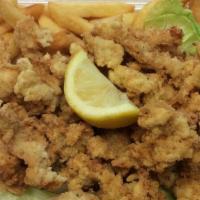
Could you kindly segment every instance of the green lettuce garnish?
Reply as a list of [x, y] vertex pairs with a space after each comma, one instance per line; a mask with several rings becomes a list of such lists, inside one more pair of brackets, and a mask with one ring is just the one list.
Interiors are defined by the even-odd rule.
[[8, 192], [2, 191], [0, 191], [0, 199], [3, 200], [50, 200], [53, 196], [54, 198], [55, 194], [45, 191], [32, 188], [30, 188], [25, 192], [23, 192], [25, 193], [19, 196], [17, 196]]
[[165, 29], [176, 26], [176, 27], [181, 28], [183, 32], [183, 36], [181, 50], [189, 54], [193, 54], [196, 53], [196, 49], [195, 44], [200, 41], [200, 26], [196, 21], [193, 15], [191, 10], [184, 8], [180, 0], [157, 0], [156, 2], [150, 10], [146, 18], [145, 17], [144, 25], [146, 28], [150, 28], [154, 27], [158, 28]]

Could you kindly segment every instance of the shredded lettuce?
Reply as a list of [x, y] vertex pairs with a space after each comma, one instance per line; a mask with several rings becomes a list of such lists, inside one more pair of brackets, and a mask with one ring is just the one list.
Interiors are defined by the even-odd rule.
[[5, 200], [50, 200], [52, 197], [57, 196], [55, 194], [45, 191], [32, 188], [29, 188], [25, 193], [20, 196], [17, 196], [8, 192], [2, 191], [0, 191], [0, 199]]
[[153, 5], [153, 6], [149, 11], [148, 15], [145, 19], [144, 26], [147, 28], [151, 27], [155, 27], [163, 29], [169, 28], [175, 26], [181, 28], [184, 34], [182, 42], [181, 50], [189, 54], [193, 54], [197, 51], [194, 45], [195, 43], [200, 42], [200, 26], [196, 21], [190, 10], [183, 7], [180, 0], [157, 0]]

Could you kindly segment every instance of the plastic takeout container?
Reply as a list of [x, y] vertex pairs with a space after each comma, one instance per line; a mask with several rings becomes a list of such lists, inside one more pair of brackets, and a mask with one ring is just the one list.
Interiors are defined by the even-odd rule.
[[[114, 1], [129, 3], [127, 4], [132, 4], [134, 5], [136, 10], [138, 10], [142, 8], [149, 0], [103, 0], [103, 2], [116, 2]], [[36, 3], [48, 3], [48, 0], [18, 0], [19, 3], [24, 5], [28, 5]], [[77, 1], [86, 2], [102, 2], [102, 0], [55, 0], [53, 1], [62, 2], [73, 2], [71, 1], [75, 2]]]

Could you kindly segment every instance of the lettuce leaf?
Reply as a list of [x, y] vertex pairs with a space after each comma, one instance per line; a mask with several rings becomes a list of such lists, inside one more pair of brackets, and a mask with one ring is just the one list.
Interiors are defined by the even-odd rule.
[[0, 199], [5, 200], [50, 200], [52, 197], [57, 196], [55, 194], [45, 191], [32, 188], [29, 188], [25, 193], [20, 196], [17, 196], [8, 192], [2, 191], [0, 191]]
[[145, 18], [144, 23], [145, 28], [155, 28], [153, 27], [164, 29], [176, 26], [182, 29], [184, 35], [183, 36], [181, 50], [189, 54], [193, 54], [196, 53], [196, 49], [195, 44], [200, 41], [200, 26], [196, 21], [190, 10], [183, 7], [180, 0], [155, 0], [157, 1], [153, 1], [153, 5], [149, 11], [148, 9], [148, 14]]

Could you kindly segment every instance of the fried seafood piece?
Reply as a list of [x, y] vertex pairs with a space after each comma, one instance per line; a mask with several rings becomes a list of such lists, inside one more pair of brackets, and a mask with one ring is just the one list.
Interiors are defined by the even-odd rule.
[[148, 168], [158, 172], [162, 172], [166, 168], [171, 166], [177, 161], [188, 158], [192, 158], [194, 151], [194, 147], [197, 142], [199, 137], [195, 131], [191, 129], [188, 123], [187, 119], [184, 115], [179, 112], [174, 110], [169, 106], [164, 103], [155, 102], [145, 105], [141, 110], [140, 115], [138, 121], [140, 126], [144, 128], [144, 130], [139, 132], [139, 137], [137, 133], [134, 137], [134, 131], [132, 136], [135, 141], [127, 147], [127, 150], [120, 155], [118, 159], [112, 161], [112, 165], [114, 166], [126, 168], [134, 167], [138, 168], [143, 167], [148, 167]]
[[99, 135], [93, 137], [88, 140], [88, 142], [87, 146], [88, 152], [91, 156], [93, 158], [102, 158], [106, 160], [112, 160], [116, 158], [119, 154], [120, 152], [125, 150], [128, 144], [130, 144], [130, 140], [128, 134], [126, 130], [115, 130], [111, 131], [104, 131]]
[[80, 153], [74, 157], [69, 160], [68, 165], [63, 171], [64, 176], [66, 176], [69, 182], [68, 185], [69, 190], [76, 191], [82, 189], [85, 191], [93, 191], [100, 199], [109, 200], [115, 200], [126, 199], [124, 200], [133, 199], [143, 200], [150, 199], [161, 199], [161, 195], [159, 191], [159, 183], [153, 180], [149, 177], [148, 173], [144, 172], [139, 173], [130, 175], [127, 183], [123, 183], [123, 178], [120, 174], [116, 174], [108, 165], [102, 164], [99, 160], [95, 159], [91, 159], [88, 155]]
[[196, 199], [198, 200], [200, 195], [200, 163], [196, 163], [196, 161], [189, 160], [185, 162], [184, 162], [181, 169], [181, 173], [179, 173], [179, 177], [177, 179], [176, 183], [174, 187], [174, 192], [178, 200], [185, 200]]
[[174, 190], [175, 190], [175, 194], [177, 198], [177, 200], [190, 200], [194, 199], [198, 200], [200, 196], [200, 181], [198, 180], [196, 180], [184, 178], [177, 181], [177, 183]]
[[9, 59], [9, 61], [12, 62], [13, 60], [14, 59], [19, 55], [20, 51], [19, 47], [17, 45], [14, 37], [14, 33], [7, 33], [3, 35], [2, 38], [5, 44], [5, 49], [6, 47], [5, 51], [8, 53]]
[[[2, 134], [1, 140], [6, 146], [8, 148], [8, 152], [13, 156], [13, 159], [20, 163], [20, 162], [25, 163], [24, 167], [23, 166], [16, 168], [23, 169], [24, 175], [22, 183], [33, 186], [41, 188], [48, 188], [49, 190], [53, 190], [62, 186], [66, 180], [65, 178], [57, 174], [57, 172], [52, 171], [51, 164], [47, 151], [48, 143], [45, 137], [45, 133], [48, 129], [41, 122], [34, 118], [29, 118], [25, 110], [20, 106], [15, 103], [8, 103], [3, 106], [0, 110], [1, 117], [0, 122], [1, 136]], [[8, 168], [7, 170], [11, 170], [13, 168]], [[19, 179], [16, 184], [20, 183]], [[6, 174], [6, 171], [2, 172]], [[17, 172], [14, 173], [17, 175]]]
[[13, 61], [13, 60], [19, 53], [19, 48], [18, 48], [14, 39], [14, 37], [13, 33], [7, 33], [3, 35], [0, 38], [0, 55], [1, 53], [0, 62], [0, 67], [6, 66]]
[[[152, 69], [156, 71], [161, 71], [163, 70], [167, 72], [170, 76], [174, 78], [180, 75], [182, 71], [186, 65], [187, 64], [183, 62], [176, 57], [172, 57], [168, 51], [162, 51], [157, 47], [153, 41], [153, 44], [149, 38], [150, 37], [144, 37], [147, 36], [140, 31], [135, 31], [131, 29], [127, 29], [129, 30], [122, 30], [120, 35], [120, 33], [116, 34], [116, 38], [115, 40], [123, 46], [128, 53], [132, 56], [140, 63], [145, 64], [146, 68]], [[160, 34], [159, 38], [162, 38], [162, 33], [167, 31], [162, 31], [164, 32], [159, 32]], [[148, 29], [147, 32], [148, 34]]]
[[24, 184], [23, 180], [25, 175], [23, 167], [21, 162], [20, 159], [16, 158], [16, 157], [9, 153], [8, 147], [1, 141], [0, 142], [0, 171], [1, 181], [3, 181], [5, 185], [9, 187], [10, 186], [17, 189], [23, 188]]
[[65, 178], [57, 174], [57, 172], [52, 171], [50, 160], [46, 148], [48, 147], [48, 143], [45, 138], [43, 133], [45, 129], [42, 125], [33, 119], [26, 119], [22, 125], [21, 129], [15, 136], [11, 144], [11, 150], [12, 154], [21, 159], [26, 163], [27, 167], [25, 173], [26, 173], [24, 181], [27, 185], [35, 186], [33, 187], [48, 188], [49, 190], [53, 190], [62, 187], [66, 180]]
[[[104, 38], [108, 39], [112, 39], [123, 46], [126, 52], [136, 59], [137, 62], [141, 64], [140, 70], [144, 75], [149, 74], [149, 72], [147, 73], [144, 71], [154, 71], [161, 76], [162, 81], [160, 89], [151, 95], [154, 99], [157, 97], [162, 98], [166, 96], [168, 102], [169, 102], [177, 107], [178, 104], [186, 106], [188, 100], [192, 92], [199, 89], [200, 67], [199, 59], [196, 57], [191, 57], [172, 52], [171, 48], [178, 51], [180, 47], [180, 42], [182, 37], [181, 33], [178, 29], [174, 28], [166, 30], [153, 30], [149, 29], [145, 30], [136, 30], [132, 27], [127, 27], [120, 23], [116, 26], [110, 25], [109, 28], [110, 30], [105, 30], [104, 26], [100, 26], [94, 34], [99, 35]], [[120, 83], [120, 74], [117, 71], [111, 72], [110, 78], [119, 85], [123, 85], [125, 83]], [[117, 32], [119, 34], [114, 34], [111, 36], [110, 34], [111, 30]], [[145, 102], [149, 102], [149, 95], [144, 97], [146, 99]], [[108, 38], [106, 32], [106, 31], [108, 31]], [[168, 90], [165, 93], [165, 88]]]
[[75, 113], [72, 109], [67, 103], [66, 98], [65, 100], [64, 94], [60, 99], [59, 104], [60, 112], [59, 110], [58, 115], [62, 117], [66, 122], [71, 123], [75, 123], [76, 121], [76, 123], [80, 122], [80, 119]]
[[[179, 87], [180, 88], [178, 93], [177, 95], [177, 99], [179, 99], [179, 102], [186, 103], [188, 99], [188, 96], [191, 95], [192, 92], [200, 88], [200, 84], [198, 80], [199, 80], [200, 76], [200, 64], [199, 60], [193, 59], [189, 59], [184, 63], [187, 63], [187, 67], [186, 65], [182, 73], [182, 82], [179, 83], [180, 79], [179, 81], [177, 77], [177, 84]], [[175, 80], [174, 82], [176, 82]]]
[[124, 52], [123, 47], [120, 45], [111, 40], [107, 40], [97, 36], [98, 37], [93, 37], [93, 36], [88, 34], [86, 35], [85, 35], [84, 39], [86, 43], [87, 50], [94, 56], [94, 60], [96, 64], [100, 67], [102, 67], [106, 66], [109, 68], [114, 68], [119, 65], [120, 65], [123, 60]]
[[57, 78], [62, 79], [64, 78], [64, 75], [68, 61], [69, 61], [69, 57], [63, 55], [59, 52], [58, 52], [52, 57], [51, 62], [50, 69], [54, 76], [55, 75]]
[[31, 17], [27, 17], [24, 19], [20, 20], [17, 24], [15, 28], [14, 34], [16, 43], [18, 47], [19, 47], [21, 51], [23, 56], [27, 56], [32, 53], [34, 53], [38, 54], [37, 52], [43, 48], [50, 46], [50, 44], [53, 40], [53, 38], [50, 32], [46, 29], [39, 28], [39, 26], [35, 23], [33, 18]]
[[119, 65], [109, 72], [109, 77], [111, 81], [119, 87], [127, 90], [129, 96], [132, 97], [139, 96], [137, 95], [143, 94], [147, 94], [154, 90], [157, 90], [160, 77], [158, 75], [154, 74], [143, 74], [143, 73], [132, 68], [120, 65]]
[[[157, 47], [158, 47], [164, 50], [174, 51], [173, 49], [180, 45], [182, 40], [182, 30], [175, 27], [173, 27], [167, 30], [156, 29], [140, 30], [134, 30], [134, 28], [132, 24], [123, 23], [123, 19], [118, 18], [114, 20], [111, 20], [96, 24], [94, 29], [93, 32], [94, 35], [97, 35], [106, 39], [114, 39], [120, 37], [120, 34], [124, 33], [127, 34], [130, 30], [135, 32], [137, 34], [135, 35], [139, 40], [139, 38], [146, 42], [148, 42], [151, 44], [152, 48]], [[116, 33], [116, 31], [120, 31]]]
[[158, 101], [156, 102], [150, 102], [145, 105], [141, 110], [139, 115], [138, 122], [139, 126], [146, 129], [150, 129], [155, 127], [158, 126], [162, 126], [167, 124], [168, 122], [173, 116], [175, 112], [175, 110], [169, 105], [163, 101]]
[[[135, 30], [133, 27], [125, 26], [121, 23], [117, 25], [110, 24], [109, 26], [100, 25], [96, 27], [94, 34], [102, 37], [106, 39], [111, 39], [120, 44], [124, 47], [125, 51], [127, 52], [140, 63], [145, 64], [145, 68], [150, 69], [157, 71], [161, 71], [165, 70], [170, 76], [175, 77], [179, 76], [184, 68], [187, 64], [183, 62], [175, 56], [180, 54], [178, 47], [180, 44], [182, 36], [181, 32], [177, 29], [173, 28], [168, 30], [155, 30], [151, 29], [143, 30]], [[115, 34], [110, 34], [112, 32]]]
[[73, 200], [98, 200], [100, 199], [96, 196], [94, 194], [80, 191], [72, 191], [64, 193], [53, 199], [51, 200], [64, 200], [68, 199]]
[[182, 113], [186, 116], [190, 125], [193, 129], [198, 130], [200, 113], [200, 109], [198, 105], [199, 105], [200, 101], [200, 94], [198, 92], [194, 92], [189, 96], [191, 97], [187, 98], [183, 105], [182, 105], [180, 109]]
[[52, 162], [56, 162], [58, 157], [59, 158], [58, 163], [62, 165], [62, 164], [66, 162], [77, 154], [81, 152], [85, 154], [87, 150], [86, 147], [88, 141], [93, 135], [93, 131], [91, 127], [83, 122], [67, 124], [64, 118], [60, 117], [56, 117], [55, 115], [51, 114], [45, 114], [47, 115], [43, 115], [41, 120], [43, 124], [47, 127], [49, 127], [47, 132], [46, 133], [46, 137], [48, 138], [49, 144], [48, 149], [48, 153], [52, 161]]
[[22, 164], [21, 160], [11, 153], [10, 148], [10, 143], [14, 137], [15, 131], [17, 131], [19, 127], [19, 121], [23, 120], [26, 116], [26, 112], [15, 104], [5, 104], [4, 106], [0, 108], [0, 172], [1, 180], [6, 186], [17, 189], [22, 189], [24, 185], [24, 177], [25, 175], [23, 163]]
[[100, 179], [100, 183], [101, 189], [99, 192], [98, 196], [102, 199], [108, 200], [111, 199], [113, 200], [118, 199], [122, 199], [129, 200], [127, 199], [146, 200], [154, 199], [157, 200], [161, 199], [160, 200], [164, 199], [162, 195], [159, 190], [159, 183], [156, 181], [152, 180], [147, 172], [143, 171], [134, 174], [130, 174], [126, 181], [129, 183], [123, 183], [122, 177], [119, 174], [115, 175], [106, 170], [104, 170], [99, 179]]
[[177, 97], [177, 92], [174, 88], [172, 84], [167, 80], [167, 76], [157, 73], [153, 72], [149, 73], [144, 73], [139, 70], [141, 70], [141, 66], [137, 64], [130, 64], [127, 66], [123, 66], [121, 65], [117, 66], [114, 70], [110, 70], [109, 73], [109, 79], [116, 85], [121, 89], [125, 89], [130, 99], [137, 105], [141, 107], [142, 106], [150, 101], [156, 101], [163, 100], [172, 105], [176, 103], [178, 98]]
[[[59, 81], [49, 73], [48, 69], [42, 68], [44, 69], [39, 69], [35, 67], [37, 65], [32, 65], [28, 58], [22, 58], [18, 60], [17, 64], [21, 72], [20, 72], [18, 78], [17, 76], [17, 81], [14, 87], [14, 91], [16, 95], [22, 96], [25, 102], [43, 102], [44, 105], [49, 106], [49, 111], [54, 111], [58, 103], [58, 98], [61, 94], [61, 89], [59, 85]], [[40, 64], [42, 63], [37, 63]]]
[[19, 75], [19, 70], [13, 67], [0, 67], [0, 83], [1, 81], [0, 90], [0, 99], [4, 100], [7, 96], [8, 97], [14, 93], [14, 87], [17, 81], [18, 73]]
[[9, 53], [6, 48], [6, 45], [3, 39], [4, 38], [0, 38], [0, 55], [1, 53], [0, 60], [0, 67], [1, 67], [10, 62], [10, 58]]

